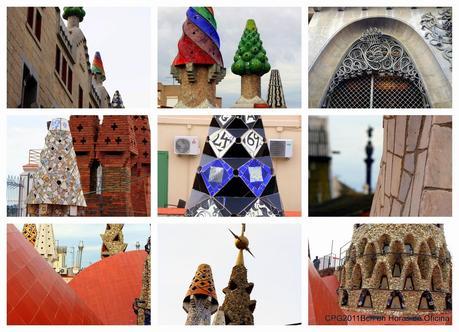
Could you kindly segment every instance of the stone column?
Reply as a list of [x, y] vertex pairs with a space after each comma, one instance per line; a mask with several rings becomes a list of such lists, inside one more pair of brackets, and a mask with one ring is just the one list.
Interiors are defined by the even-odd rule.
[[100, 234], [102, 240], [101, 255], [101, 259], [107, 258], [109, 257], [125, 251], [127, 247], [127, 243], [124, 243], [124, 236], [122, 230], [125, 224], [107, 224], [104, 234]]
[[200, 264], [183, 301], [183, 308], [188, 314], [185, 325], [210, 325], [211, 317], [218, 309], [218, 302], [211, 269], [209, 265], [205, 264]]
[[270, 70], [270, 65], [264, 49], [254, 20], [250, 19], [247, 22], [237, 50], [234, 59], [231, 69], [234, 74], [241, 76], [241, 95], [233, 107], [240, 108], [249, 108], [267, 106], [267, 104], [261, 97], [261, 77]]
[[187, 18], [183, 25], [183, 33], [181, 38], [178, 43], [178, 53], [171, 66], [171, 73], [176, 80], [180, 83], [180, 90], [177, 103], [176, 108], [212, 108], [217, 106], [216, 95], [216, 86], [224, 77], [226, 73], [219, 47], [220, 43], [213, 11], [212, 7], [191, 7], [186, 11]]

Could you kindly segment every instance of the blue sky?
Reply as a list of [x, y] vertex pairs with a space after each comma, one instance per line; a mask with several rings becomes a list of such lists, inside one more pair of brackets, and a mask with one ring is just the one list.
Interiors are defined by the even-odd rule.
[[332, 172], [332, 176], [336, 176], [344, 183], [358, 191], [362, 191], [363, 186], [366, 180], [366, 166], [363, 160], [366, 158], [365, 149], [367, 142], [367, 133], [368, 125], [374, 128], [372, 140], [374, 148], [373, 159], [375, 160], [372, 167], [372, 188], [375, 187], [379, 170], [379, 164], [382, 153], [383, 143], [383, 139], [382, 116], [372, 116], [345, 115], [341, 116], [329, 116], [330, 151], [339, 151], [341, 154], [333, 154], [331, 164]]
[[[59, 246], [67, 246], [69, 251], [69, 247], [77, 247], [81, 239], [84, 243], [84, 246], [82, 260], [82, 266], [86, 267], [92, 263], [94, 263], [100, 259], [102, 241], [100, 235], [104, 233], [106, 225], [101, 223], [96, 224], [92, 223], [82, 223], [78, 224], [72, 223], [66, 224], [53, 224], [54, 233], [55, 239], [59, 241]], [[135, 245], [138, 240], [141, 246], [140, 249], [143, 250], [150, 234], [150, 226], [147, 224], [125, 224], [123, 230], [124, 238], [124, 242], [128, 244], [127, 251], [135, 250]], [[67, 262], [68, 265], [72, 264], [72, 257], [68, 253]], [[14, 224], [21, 232], [23, 224]]]
[[[232, 229], [236, 234], [240, 234], [241, 225], [237, 224], [226, 225], [220, 224], [160, 224], [159, 229], [159, 279], [157, 284], [162, 285], [159, 289], [159, 310], [160, 324], [167, 325], [183, 325], [186, 319], [186, 314], [182, 307], [183, 298], [199, 264], [206, 263], [211, 266], [220, 306], [224, 300], [223, 290], [228, 284], [231, 271], [235, 263], [238, 252], [234, 245], [234, 239], [227, 229]], [[301, 271], [302, 248], [301, 243], [301, 230], [300, 225], [292, 224], [277, 225], [273, 224], [248, 224], [245, 234], [250, 242], [249, 247], [256, 258], [246, 254], [244, 255], [245, 265], [248, 270], [248, 281], [255, 284], [250, 298], [258, 301], [254, 315], [256, 325], [282, 325], [301, 322]]]
[[[260, 7], [256, 8], [246, 7], [242, 9], [230, 7], [214, 7], [217, 30], [221, 43], [221, 51], [227, 72], [226, 77], [217, 86], [217, 96], [223, 97], [223, 107], [231, 107], [240, 96], [240, 76], [234, 75], [231, 70], [232, 61], [244, 29], [247, 19], [254, 19], [269, 60], [272, 69], [279, 69], [288, 108], [301, 107], [301, 8]], [[159, 7], [158, 12], [158, 80], [165, 84], [171, 84], [170, 66], [177, 53], [177, 44], [182, 34], [182, 25], [186, 18], [186, 7], [169, 8]], [[262, 97], [266, 98], [267, 88], [269, 81], [269, 72], [262, 77]]]

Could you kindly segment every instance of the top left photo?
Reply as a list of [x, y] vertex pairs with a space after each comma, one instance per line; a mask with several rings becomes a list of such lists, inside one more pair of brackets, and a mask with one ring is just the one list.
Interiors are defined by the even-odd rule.
[[150, 72], [150, 43], [151, 37], [150, 8], [127, 7], [7, 7], [7, 108], [146, 108], [150, 106], [151, 95]]

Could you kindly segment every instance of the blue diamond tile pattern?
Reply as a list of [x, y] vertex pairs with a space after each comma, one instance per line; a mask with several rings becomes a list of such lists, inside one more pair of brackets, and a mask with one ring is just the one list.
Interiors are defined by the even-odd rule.
[[221, 159], [217, 159], [203, 166], [201, 170], [201, 175], [204, 181], [208, 191], [211, 196], [213, 196], [221, 190], [231, 179], [234, 176], [232, 167]]
[[247, 186], [255, 195], [255, 196], [260, 197], [270, 180], [272, 176], [271, 168], [263, 163], [256, 159], [251, 159], [246, 163], [241, 166], [238, 170], [239, 176], [244, 182]]

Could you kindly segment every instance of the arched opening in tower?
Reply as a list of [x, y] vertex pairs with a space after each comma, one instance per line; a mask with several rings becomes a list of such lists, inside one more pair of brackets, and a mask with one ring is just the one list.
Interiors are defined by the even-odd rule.
[[343, 290], [341, 300], [341, 306], [348, 306], [349, 295], [347, 291], [348, 290]]
[[429, 291], [428, 292], [427, 290], [423, 292], [420, 299], [418, 309], [421, 310], [435, 310], [435, 307], [432, 295]]
[[403, 289], [406, 290], [414, 290], [418, 289], [419, 273], [416, 269], [416, 267], [415, 263], [411, 262], [409, 262], [403, 274], [405, 279], [404, 280], [404, 285]]
[[374, 284], [376, 284], [378, 289], [389, 289], [389, 281], [387, 275], [387, 267], [385, 262], [379, 262], [375, 270], [375, 277], [373, 280]]
[[413, 235], [411, 234], [409, 234], [405, 236], [404, 243], [404, 253], [409, 255], [413, 255], [416, 242], [416, 241]]
[[433, 268], [432, 272], [431, 283], [431, 290], [434, 291], [441, 291], [443, 287], [442, 276], [441, 271], [438, 265], [437, 265]]
[[367, 238], [364, 238], [360, 240], [358, 246], [358, 253], [359, 257], [363, 256], [368, 242]]
[[358, 305], [356, 306], [363, 308], [373, 308], [372, 300], [370, 291], [367, 289], [363, 289], [359, 297]]
[[390, 246], [391, 240], [389, 235], [385, 234], [383, 234], [379, 239], [378, 243], [379, 245], [379, 249], [382, 254], [385, 255], [390, 253]]
[[403, 295], [402, 294], [399, 290], [395, 290], [391, 292], [387, 302], [386, 309], [400, 310], [405, 308], [405, 304]]

